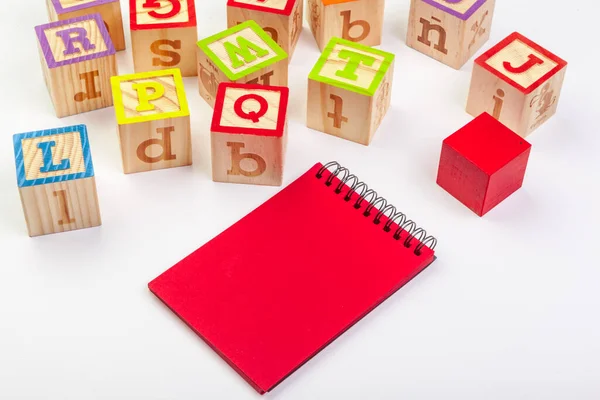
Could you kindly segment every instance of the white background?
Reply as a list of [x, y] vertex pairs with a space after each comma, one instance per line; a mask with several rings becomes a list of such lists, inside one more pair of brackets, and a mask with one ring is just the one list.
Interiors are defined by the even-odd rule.
[[[544, 0], [498, 0], [490, 39], [478, 54], [517, 30], [570, 62], [557, 114], [528, 138], [533, 147], [524, 187], [483, 218], [478, 217], [435, 184], [442, 139], [472, 120], [464, 110], [473, 60], [458, 72], [405, 46], [409, 0], [387, 1], [382, 49], [397, 54], [391, 110], [368, 148], [305, 128], [307, 74], [320, 55], [306, 23], [290, 68], [291, 106], [285, 185], [319, 161], [339, 160], [439, 239], [436, 263], [269, 394], [267, 398], [287, 400], [378, 399], [599, 399], [600, 391], [600, 264], [597, 259], [599, 182], [597, 118], [598, 106], [597, 4], [591, 0], [555, 3]], [[196, 78], [185, 79], [192, 116], [194, 166], [127, 176], [122, 173], [113, 107], [58, 120], [44, 85], [33, 27], [47, 21], [44, 0], [5, 0], [0, 18], [2, 37], [0, 185], [0, 399], [82, 400], [87, 399], [191, 400], [196, 399], [260, 399], [259, 395], [203, 342], [147, 290], [148, 282], [276, 193], [279, 188], [214, 184], [210, 177], [209, 124], [212, 110], [198, 95]], [[103, 227], [29, 239], [16, 184], [11, 134], [80, 123], [88, 125], [103, 219]], [[225, 0], [197, 1], [199, 38], [226, 29]], [[130, 44], [127, 51], [117, 54], [120, 73], [133, 73]], [[123, 2], [124, 17], [129, 7]]]

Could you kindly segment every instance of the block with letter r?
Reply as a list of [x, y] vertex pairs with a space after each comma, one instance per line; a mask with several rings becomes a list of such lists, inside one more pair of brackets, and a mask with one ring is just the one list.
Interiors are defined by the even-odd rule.
[[30, 237], [98, 226], [101, 222], [94, 170], [86, 125], [77, 125], [67, 127], [22, 133], [13, 136], [14, 150], [18, 185], [28, 230]]
[[93, 14], [66, 20], [49, 23], [35, 27], [45, 81], [58, 117], [63, 117], [112, 106], [112, 97], [110, 87], [110, 77], [117, 74], [117, 67], [114, 47], [103, 20], [99, 14]]
[[223, 82], [232, 82], [264, 85], [269, 86], [288, 86], [288, 55], [272, 38], [269, 34], [254, 21], [246, 21], [227, 30], [199, 41], [197, 54], [199, 87], [200, 95], [214, 108], [218, 85]]

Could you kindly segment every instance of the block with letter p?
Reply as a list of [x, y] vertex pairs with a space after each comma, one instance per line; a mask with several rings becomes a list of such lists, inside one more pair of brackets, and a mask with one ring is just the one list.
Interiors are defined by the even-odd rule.
[[395, 56], [389, 53], [335, 37], [325, 49], [309, 76], [308, 90], [307, 127], [368, 146], [387, 112], [390, 104]]
[[216, 92], [221, 82], [233, 82], [274, 86], [288, 86], [288, 65], [286, 52], [254, 21], [246, 21], [227, 30], [202, 40], [198, 41], [198, 75], [200, 95], [214, 108], [215, 104]]
[[211, 130], [212, 166], [213, 180], [218, 182], [281, 186], [283, 178], [284, 161], [287, 139], [287, 109], [289, 90], [285, 87], [269, 87], [261, 85], [223, 83], [219, 86]]
[[13, 138], [18, 187], [30, 237], [98, 226], [101, 222], [93, 165], [88, 137], [85, 125], [79, 125], [68, 127], [16, 134]]
[[112, 77], [112, 84], [124, 174], [192, 165], [190, 115], [182, 79], [179, 69], [166, 70]]

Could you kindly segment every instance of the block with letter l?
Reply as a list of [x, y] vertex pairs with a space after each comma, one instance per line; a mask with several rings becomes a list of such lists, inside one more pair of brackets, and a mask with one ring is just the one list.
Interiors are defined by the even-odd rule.
[[28, 230], [30, 237], [98, 226], [101, 225], [101, 219], [89, 141], [85, 124], [61, 128], [22, 133], [13, 136], [14, 150], [18, 185]]
[[212, 171], [214, 181], [219, 182], [278, 186], [282, 185], [287, 136], [287, 108], [289, 93], [288, 87], [269, 87], [261, 85], [223, 83], [218, 87], [217, 99], [211, 127]]
[[190, 115], [181, 75], [179, 69], [173, 69], [112, 77], [112, 84], [124, 174], [192, 165]]

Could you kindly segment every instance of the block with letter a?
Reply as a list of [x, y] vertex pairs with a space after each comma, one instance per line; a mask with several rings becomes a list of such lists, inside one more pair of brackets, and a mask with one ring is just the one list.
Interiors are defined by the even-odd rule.
[[117, 74], [117, 67], [115, 55], [115, 50], [103, 20], [99, 14], [93, 14], [67, 20], [55, 22], [35, 27], [45, 81], [57, 116], [63, 117], [111, 106], [113, 105], [110, 84], [110, 77]]
[[264, 85], [269, 86], [288, 86], [288, 68], [287, 53], [254, 21], [246, 21], [227, 30], [202, 40], [198, 41], [198, 75], [200, 95], [206, 100], [208, 104], [214, 107], [217, 90], [221, 82], [233, 82]]
[[29, 235], [36, 236], [93, 227], [101, 225], [101, 220], [94, 171], [86, 126], [79, 125], [17, 134], [13, 138], [17, 177], [17, 181]]
[[211, 130], [212, 164], [213, 181], [218, 182], [278, 186], [282, 185], [287, 136], [287, 108], [289, 93], [288, 87], [279, 87], [248, 84], [223, 83], [219, 85]]
[[472, 74], [471, 83], [466, 109], [468, 113], [474, 116], [487, 112], [519, 135], [526, 137], [556, 113], [561, 90], [567, 67], [567, 62], [520, 34], [515, 32], [476, 59]]
[[390, 104], [395, 56], [393, 54], [334, 37], [325, 49], [309, 76], [308, 90], [307, 127], [368, 146], [389, 108]]
[[190, 116], [181, 74], [179, 69], [173, 69], [112, 77], [112, 86], [124, 173], [135, 173], [175, 167], [187, 166], [192, 164]]
[[100, 14], [110, 35], [112, 41], [116, 51], [121, 51], [126, 49], [121, 8], [119, 0], [47, 0], [47, 6], [50, 21], [59, 21], [96, 13]]
[[227, 6], [228, 27], [233, 27], [244, 21], [253, 20], [259, 24], [288, 55], [290, 61], [302, 30], [303, 0], [228, 0]]
[[197, 24], [194, 0], [129, 0], [130, 6], [130, 23], [134, 68], [134, 72], [143, 72], [179, 68], [183, 77], [196, 76], [195, 44], [197, 40]]
[[370, 46], [377, 46], [381, 43], [385, 4], [385, 0], [308, 0], [306, 13], [310, 28], [320, 49], [323, 50], [332, 38], [336, 37]]
[[407, 45], [455, 69], [460, 69], [489, 38], [490, 34], [495, 4], [495, 0], [411, 0], [411, 4], [407, 32]]

